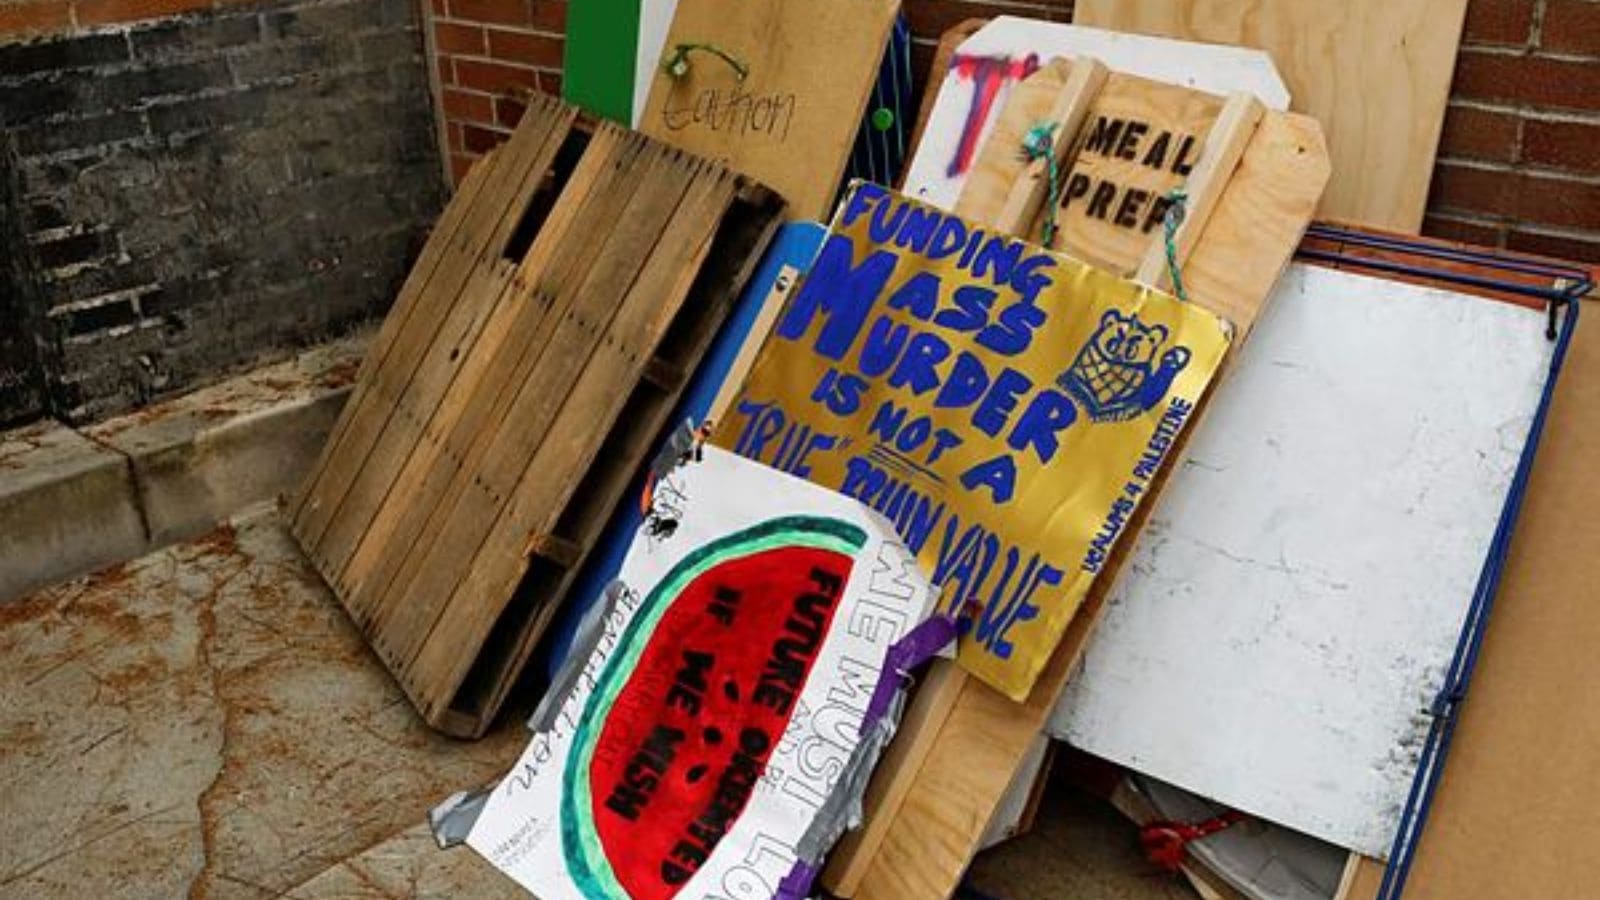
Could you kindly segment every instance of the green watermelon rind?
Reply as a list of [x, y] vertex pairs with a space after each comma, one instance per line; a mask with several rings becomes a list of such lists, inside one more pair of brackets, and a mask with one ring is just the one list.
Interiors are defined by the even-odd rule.
[[617, 879], [602, 848], [594, 825], [589, 775], [593, 755], [604, 721], [674, 598], [703, 573], [732, 560], [779, 548], [804, 548], [830, 550], [853, 557], [866, 544], [867, 532], [853, 523], [828, 517], [803, 515], [774, 518], [710, 542], [688, 554], [666, 574], [644, 600], [623, 633], [613, 656], [607, 661], [581, 714], [563, 776], [564, 786], [561, 802], [561, 840], [569, 875], [586, 898], [626, 898], [628, 894]]

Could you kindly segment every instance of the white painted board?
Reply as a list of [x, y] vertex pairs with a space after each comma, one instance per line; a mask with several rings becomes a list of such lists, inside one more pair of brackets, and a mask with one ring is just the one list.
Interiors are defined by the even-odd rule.
[[[1093, 56], [1115, 70], [1216, 94], [1243, 91], [1255, 94], [1269, 109], [1286, 110], [1289, 103], [1289, 93], [1266, 51], [1174, 40], [1001, 15], [990, 22], [959, 46], [951, 71], [945, 73], [922, 138], [907, 171], [903, 192], [946, 209], [953, 209], [968, 171], [955, 165], [965, 130], [977, 129], [977, 147], [986, 139], [1013, 85], [1021, 78], [1030, 54], [1042, 65], [1055, 57]], [[1003, 78], [990, 103], [979, 103], [979, 84], [971, 69], [958, 65], [962, 57], [1006, 62], [1010, 77]]]
[[661, 63], [666, 41], [677, 6], [677, 0], [640, 0], [631, 124], [633, 128], [638, 129], [647, 102], [649, 91]]
[[1108, 608], [1051, 723], [1051, 731], [1076, 746], [1233, 807], [1367, 855], [1386, 856], [1428, 724], [1423, 712], [1440, 686], [1540, 394], [1550, 353], [1539, 311], [1455, 293], [1298, 265], [1291, 267], [1192, 440], [1188, 464], [1176, 471], [1109, 600]]

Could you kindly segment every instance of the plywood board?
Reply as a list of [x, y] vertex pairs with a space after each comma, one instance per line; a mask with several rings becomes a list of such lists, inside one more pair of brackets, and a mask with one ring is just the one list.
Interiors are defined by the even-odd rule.
[[710, 0], [680, 0], [663, 51], [670, 56], [679, 45], [710, 45], [748, 67], [744, 78], [707, 48], [690, 52], [686, 71], [676, 75], [658, 66], [639, 129], [666, 142], [725, 163], [770, 185], [788, 201], [795, 218], [826, 221], [832, 208], [899, 6], [899, 0], [754, 0], [732, 4]]
[[[1091, 590], [1026, 701], [1020, 705], [960, 674], [936, 667], [911, 707], [903, 734], [890, 748], [890, 762], [868, 792], [866, 827], [842, 843], [826, 874], [826, 886], [844, 896], [883, 898], [942, 895], [954, 889], [1034, 738], [1042, 728], [1103, 607], [1106, 587], [1127, 557], [1120, 547], [1106, 564], [1106, 576]], [[1262, 120], [1184, 269], [1193, 301], [1227, 317], [1236, 328], [1236, 341], [1244, 340], [1309, 219], [1329, 174], [1318, 125], [1308, 117], [1273, 113]], [[1142, 507], [1126, 526], [1136, 533], [1147, 515]], [[1162, 473], [1152, 487], [1158, 496], [1167, 478]], [[1140, 263], [1134, 257], [1121, 263], [1130, 272]], [[1183, 459], [1182, 438], [1173, 458]]]
[[[1134, 275], [1153, 249], [1161, 250], [1161, 196], [1172, 188], [1189, 183], [1224, 104], [1219, 96], [1113, 72], [1096, 94], [1079, 135], [1065, 158], [1057, 244], [1062, 251], [1123, 275]], [[1183, 280], [1190, 297], [1225, 310], [1245, 297], [1265, 297], [1292, 253], [1330, 168], [1318, 125], [1308, 117], [1270, 111], [1255, 126], [1240, 158], [1182, 266]], [[1047, 111], [1070, 77], [1071, 65], [1058, 59], [1024, 80], [1001, 111], [956, 204], [963, 214], [985, 222], [1001, 221], [1017, 180], [1026, 177], [1026, 166], [1011, 146]], [[1030, 238], [1042, 239], [1042, 212], [1033, 226], [1023, 229]], [[1066, 190], [1081, 177], [1082, 193]]]
[[1600, 480], [1593, 465], [1600, 451], [1600, 303], [1585, 303], [1552, 404], [1505, 572], [1468, 697], [1460, 709], [1453, 745], [1404, 895], [1413, 900], [1507, 897], [1583, 897], [1600, 881], [1600, 858], [1588, 851], [1596, 835], [1600, 794], [1594, 774], [1595, 747], [1600, 746], [1600, 708], [1584, 695], [1593, 678], [1594, 648], [1600, 641], [1600, 606], [1595, 602], [1600, 581], [1600, 555], [1584, 548], [1600, 547]]
[[670, 408], [775, 225], [782, 205], [772, 194], [723, 168], [606, 123], [590, 134], [574, 128], [576, 109], [544, 99], [533, 103], [510, 141], [472, 172], [432, 237], [364, 367], [354, 394], [293, 510], [293, 533], [428, 722], [454, 734], [479, 735], [490, 720], [633, 473], [644, 460]]
[[903, 192], [947, 209], [953, 209], [979, 150], [1017, 83], [1055, 57], [1091, 56], [1119, 72], [1219, 95], [1241, 90], [1258, 96], [1269, 109], [1286, 110], [1290, 98], [1269, 57], [1260, 51], [1146, 37], [1084, 27], [1004, 16], [994, 19], [961, 44], [943, 78], [925, 130], [905, 178]]
[[1500, 302], [1330, 270], [1295, 266], [1239, 359], [1228, 391], [1219, 395], [1144, 535], [1052, 723], [1052, 731], [1082, 749], [1268, 820], [1369, 855], [1385, 856], [1415, 771], [1414, 752], [1431, 724], [1420, 712], [1439, 688], [1536, 405], [1550, 351], [1540, 312]]
[[1180, 39], [1259, 48], [1270, 52], [1293, 98], [1292, 109], [1315, 116], [1325, 126], [1335, 171], [1318, 216], [1413, 233], [1420, 229], [1466, 7], [1466, 0], [1351, 0], [1341, 3], [1294, 0], [1079, 0], [1074, 9], [1075, 22], [1088, 26]]

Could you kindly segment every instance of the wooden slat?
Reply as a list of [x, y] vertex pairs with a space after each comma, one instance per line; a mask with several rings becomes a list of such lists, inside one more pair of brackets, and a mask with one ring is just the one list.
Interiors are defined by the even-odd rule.
[[1334, 896], [1331, 900], [1375, 900], [1384, 877], [1385, 865], [1382, 861], [1353, 852], [1347, 857], [1346, 864]]
[[[1029, 76], [1011, 87], [1010, 94], [993, 123], [989, 137], [980, 147], [954, 209], [956, 213], [971, 221], [988, 223], [1004, 229], [1003, 212], [1013, 192], [1025, 176], [1029, 167], [1020, 152], [1023, 137], [1033, 125], [1048, 118], [1071, 76], [1073, 65], [1068, 59], [1056, 58], [1050, 60]], [[1031, 237], [1035, 216], [1010, 231]], [[1071, 167], [1071, 156], [1060, 159], [1062, 173]]]
[[[1107, 80], [1110, 71], [1096, 59], [1082, 59], [1071, 61], [1056, 59], [1047, 64], [1043, 78], [1037, 75], [1020, 86], [1010, 103], [1022, 105], [1001, 121], [1006, 127], [1004, 134], [997, 130], [985, 148], [986, 152], [968, 179], [978, 178], [980, 185], [992, 179], [1005, 198], [991, 220], [983, 210], [966, 211], [959, 200], [956, 211], [964, 215], [972, 214], [1009, 234], [1032, 235], [1049, 194], [1048, 165], [1045, 160], [1023, 162], [1020, 151], [1023, 135], [1040, 121], [1055, 125], [1051, 138], [1052, 155], [1062, 172], [1070, 167], [1072, 151], [1095, 100]], [[981, 188], [961, 195], [968, 207], [988, 193]], [[1032, 119], [1020, 112], [1037, 104], [1043, 111]], [[1008, 161], [1004, 150], [1009, 146], [1012, 152]], [[1024, 129], [1022, 134], [1011, 133], [1019, 126]]]
[[[1199, 160], [1183, 187], [1187, 196], [1184, 217], [1172, 236], [1173, 256], [1180, 264], [1187, 262], [1239, 163], [1265, 112], [1264, 106], [1252, 94], [1236, 93], [1230, 96], [1207, 136]], [[1135, 274], [1135, 281], [1169, 292], [1173, 287], [1166, 243], [1164, 238], [1153, 242], [1147, 250]]]
[[967, 674], [955, 665], [941, 660], [930, 666], [924, 681], [912, 697], [899, 725], [897, 737], [886, 749], [862, 803], [868, 817], [863, 827], [847, 832], [832, 851], [822, 882], [834, 893], [847, 897], [855, 896], [868, 873], [878, 862], [878, 856], [914, 785], [957, 702]]
[[482, 354], [476, 346], [486, 323], [507, 304], [507, 295], [517, 267], [499, 254], [524, 210], [528, 207], [565, 140], [572, 119], [568, 117], [525, 141], [531, 154], [519, 179], [506, 190], [515, 198], [489, 241], [492, 257], [476, 267], [435, 339], [421, 359], [404, 395], [395, 401], [400, 415], [392, 415], [332, 514], [319, 542], [319, 550], [340, 574], [335, 580], [353, 596], [354, 589], [343, 576], [352, 552], [383, 504], [408, 458], [440, 443], [441, 435], [448, 433], [453, 406], [442, 402], [458, 381], [463, 368]]
[[[548, 339], [535, 342], [545, 350], [519, 386], [519, 395], [503, 421], [495, 424], [495, 438], [479, 467], [459, 473], [456, 482], [461, 488], [439, 508], [448, 510], [437, 533], [423, 535], [412, 580], [396, 579], [383, 602], [389, 618], [381, 625], [382, 647], [404, 674], [447, 604], [453, 588], [469, 575], [471, 566], [526, 465], [542, 444], [565, 437], [551, 425], [589, 355], [598, 346], [616, 308], [616, 297], [628, 288], [642, 264], [639, 243], [660, 231], [689, 184], [689, 172], [672, 164], [663, 152], [644, 149], [643, 139], [630, 135], [623, 142], [639, 148], [637, 169], [618, 175], [610, 192], [620, 199], [614, 225], [569, 306], [553, 320]], [[573, 240], [581, 245], [594, 243], [594, 236], [574, 233]], [[592, 423], [577, 430], [587, 434], [594, 427]], [[526, 532], [515, 538], [519, 548]]]
[[[328, 465], [321, 474], [314, 501], [303, 509], [297, 521], [297, 533], [312, 557], [328, 570], [337, 562], [321, 552], [321, 537], [395, 410], [395, 404], [405, 399], [426, 353], [461, 304], [455, 301], [421, 304], [396, 337], [396, 345], [365, 383], [377, 402], [363, 402], [355, 411], [330, 453]], [[502, 251], [504, 244], [493, 239], [503, 231], [505, 220], [518, 217], [532, 187], [522, 190], [528, 164], [536, 158], [550, 132], [571, 122], [574, 112], [550, 102], [534, 105], [513, 137], [497, 155], [498, 164], [488, 190], [480, 191], [481, 202], [474, 202], [457, 240], [458, 252], [449, 254], [421, 290], [426, 294], [456, 300], [481, 266]]]
[[[404, 608], [406, 593], [435, 550], [448, 549], [464, 538], [448, 531], [448, 521], [465, 494], [477, 494], [477, 500], [503, 504], [515, 476], [502, 471], [509, 463], [493, 463], [503, 433], [522, 443], [509, 447], [509, 452], [531, 453], [526, 444], [543, 436], [529, 406], [540, 401], [538, 391], [527, 389], [530, 374], [552, 347], [551, 336], [568, 316], [586, 272], [606, 241], [590, 241], [573, 246], [574, 237], [602, 230], [620, 214], [628, 193], [619, 185], [618, 176], [633, 178], [643, 174], [642, 144], [607, 126], [602, 126], [551, 215], [560, 230], [551, 232], [554, 243], [530, 253], [530, 261], [543, 265], [524, 274], [536, 297], [549, 297], [547, 310], [539, 311], [515, 344], [503, 345], [487, 364], [484, 382], [490, 389], [463, 399], [470, 407], [457, 428], [457, 465], [431, 467], [400, 538], [387, 541], [378, 571], [369, 586], [374, 612], [372, 627], [380, 636], [380, 652], [389, 653], [395, 618], [414, 616], [423, 621], [411, 628], [424, 629], [434, 612]], [[394, 656], [395, 667], [403, 668], [410, 656]], [[507, 448], [499, 448], [500, 460], [506, 459]]]
[[[1067, 81], [1047, 115], [1047, 121], [1056, 125], [1051, 137], [1051, 155], [1058, 163], [1066, 159], [1070, 147], [1077, 141], [1092, 104], [1108, 78], [1109, 70], [1097, 60], [1085, 59], [1074, 63]], [[1037, 217], [1042, 206], [1048, 199], [1048, 164], [1044, 159], [1030, 162], [1024, 178], [1014, 183], [995, 225], [1009, 232], [1016, 233], [1026, 230]]]
[[436, 539], [455, 495], [471, 486], [498, 496], [502, 489], [482, 480], [482, 458], [506, 422], [510, 407], [529, 371], [542, 355], [555, 321], [566, 309], [577, 286], [576, 272], [586, 268], [600, 242], [583, 251], [555, 254], [570, 232], [601, 228], [621, 203], [620, 197], [595, 191], [602, 174], [619, 165], [630, 171], [637, 157], [637, 145], [623, 144], [621, 131], [603, 126], [595, 135], [513, 281], [517, 295], [514, 304], [515, 319], [503, 334], [495, 326], [492, 342], [473, 349], [473, 381], [462, 381], [459, 392], [445, 402], [462, 410], [444, 444], [444, 461], [417, 454], [409, 463], [389, 509], [382, 510], [353, 559], [347, 579], [365, 595], [377, 627], [387, 622], [382, 602], [397, 579], [408, 578], [427, 542]]
[[621, 131], [603, 126], [596, 134], [511, 282], [510, 292], [468, 357], [460, 376], [440, 405], [436, 424], [443, 437], [428, 452], [422, 447], [412, 454], [385, 503], [374, 518], [342, 577], [361, 611], [375, 610], [403, 565], [416, 551], [418, 538], [460, 472], [476, 472], [490, 439], [502, 424], [519, 380], [539, 357], [557, 301], [565, 304], [575, 284], [571, 269], [582, 264], [583, 253], [554, 254], [574, 227], [597, 228], [607, 211], [596, 206], [594, 185], [621, 138]]
[[496, 565], [531, 534], [552, 533], [578, 481], [573, 475], [587, 470], [633, 386], [690, 288], [686, 278], [732, 198], [734, 178], [724, 171], [708, 168], [682, 172], [688, 192], [672, 195], [671, 225], [654, 224], [652, 232], [662, 234], [634, 284], [618, 305], [617, 293], [601, 285], [599, 292], [617, 309], [612, 334], [628, 338], [597, 346], [584, 362], [548, 430], [555, 439], [544, 441], [524, 464], [509, 503], [478, 547], [468, 574], [459, 582], [406, 674], [414, 682], [445, 686], [452, 696], [470, 665], [450, 649], [463, 641], [481, 643], [522, 575], [521, 559], [513, 565]]

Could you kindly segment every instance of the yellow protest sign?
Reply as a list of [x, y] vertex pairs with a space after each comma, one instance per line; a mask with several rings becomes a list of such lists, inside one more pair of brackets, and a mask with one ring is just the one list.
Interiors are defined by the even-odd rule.
[[856, 498], [888, 517], [942, 590], [945, 612], [965, 612], [959, 662], [973, 674], [1019, 701], [1026, 695], [1211, 379], [1228, 346], [1228, 328], [1216, 315], [1071, 259], [984, 228], [874, 185], [859, 182], [845, 198], [808, 278], [785, 307], [735, 405], [713, 434], [715, 443]]

